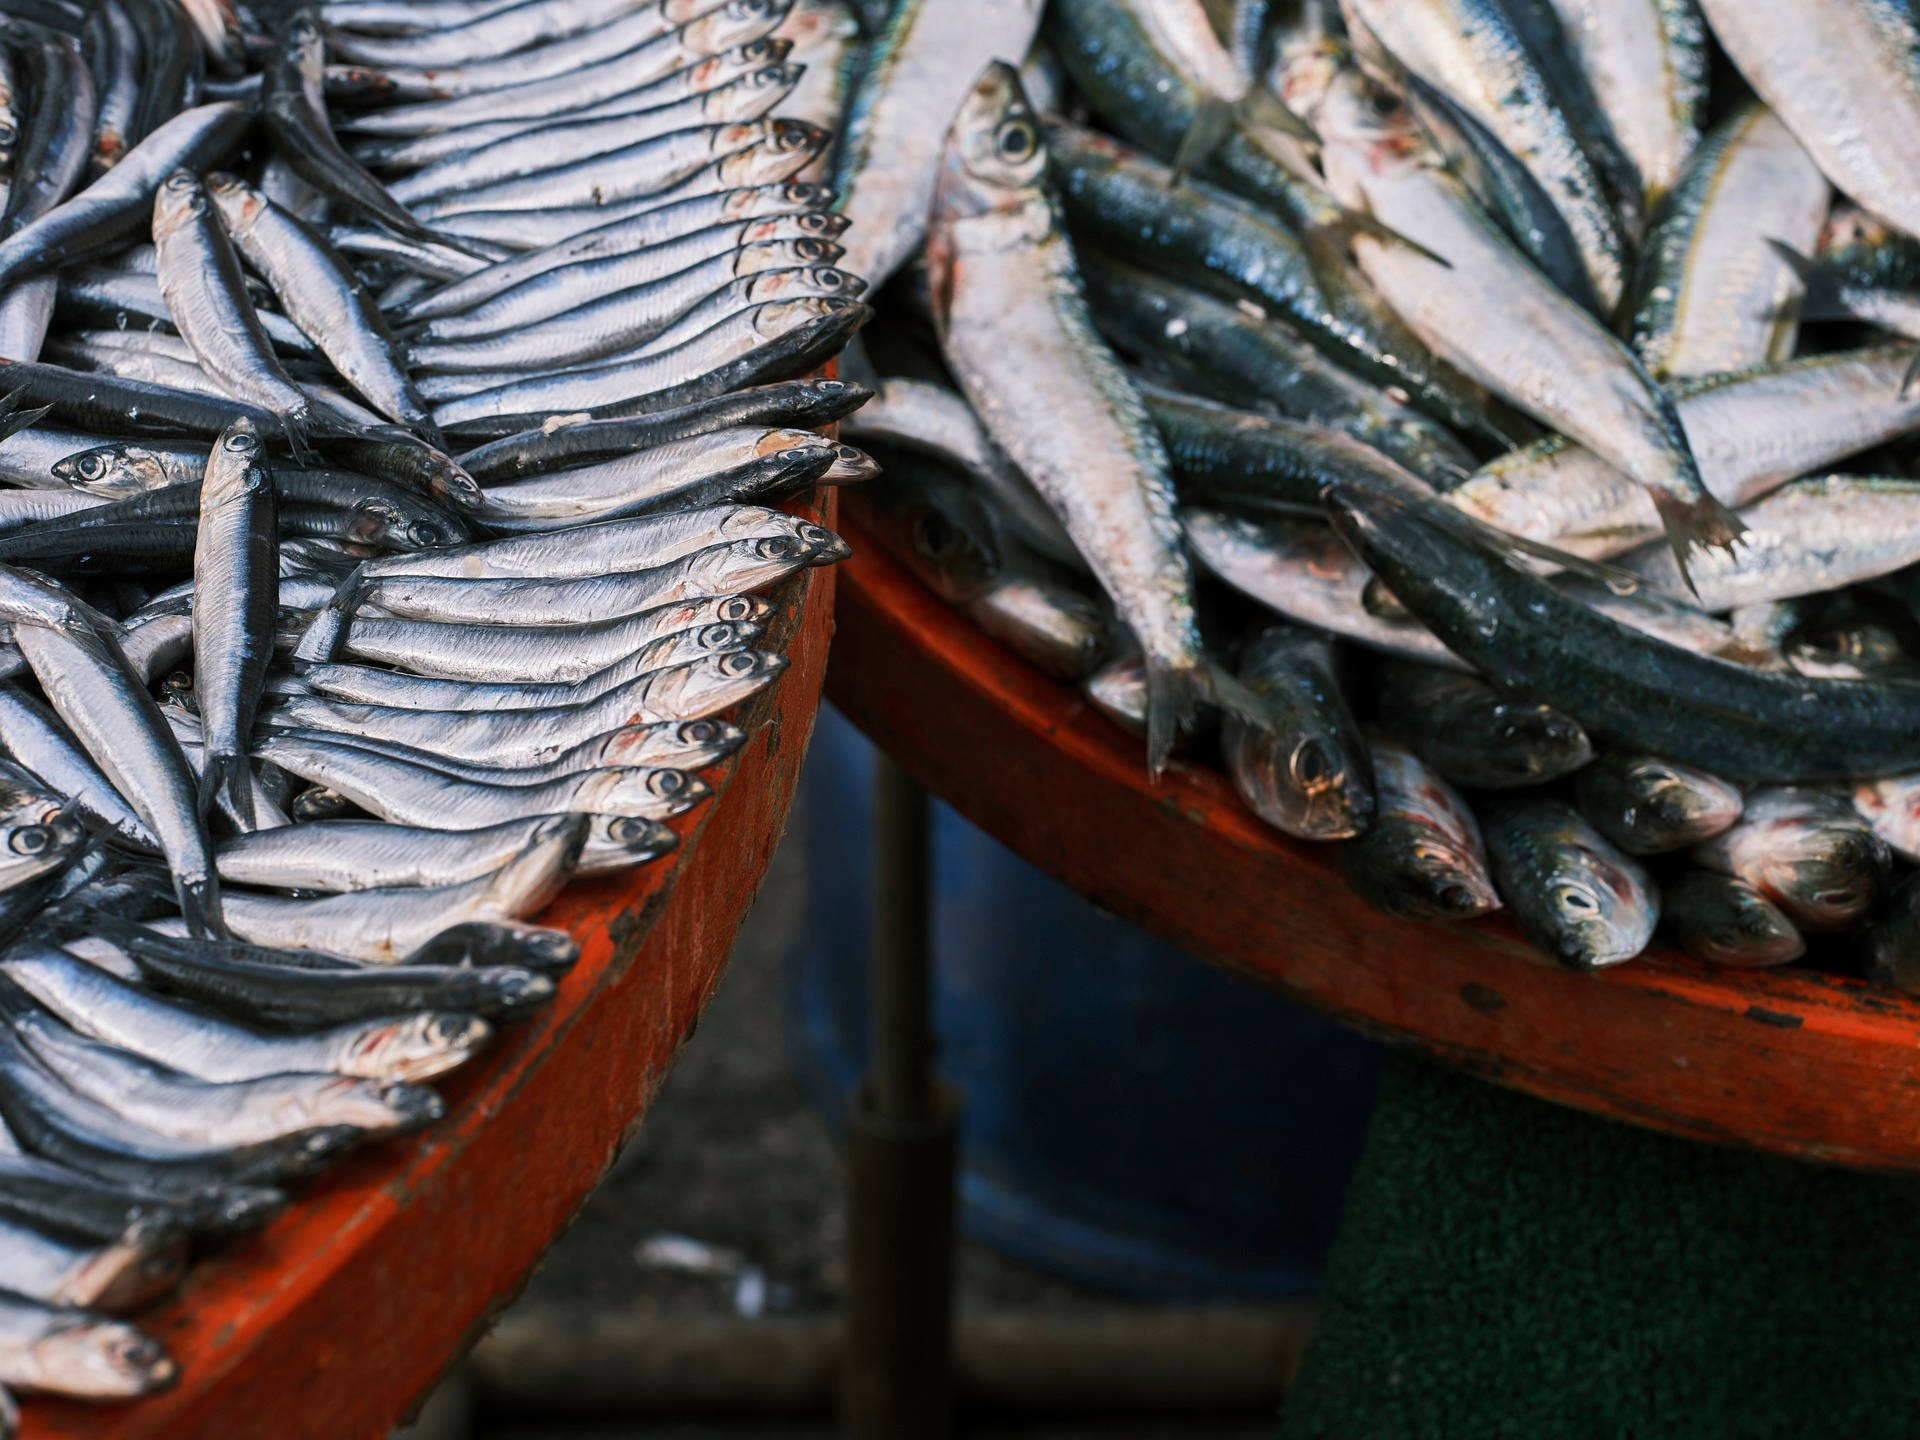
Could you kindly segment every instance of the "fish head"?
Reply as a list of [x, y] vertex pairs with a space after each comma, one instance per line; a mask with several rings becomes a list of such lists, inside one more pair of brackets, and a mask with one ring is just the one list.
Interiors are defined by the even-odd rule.
[[1592, 759], [1593, 750], [1590, 739], [1577, 721], [1550, 706], [1519, 701], [1501, 701], [1492, 708], [1490, 732], [1492, 752], [1487, 758], [1509, 765], [1509, 778], [1516, 784], [1532, 783], [1572, 772]]
[[239, 177], [229, 172], [213, 172], [206, 177], [206, 187], [230, 232], [243, 232], [251, 229], [269, 204], [265, 197]]
[[738, 47], [762, 36], [775, 27], [787, 7], [787, 0], [727, 0], [726, 4], [689, 22], [685, 34], [688, 45], [698, 43], [701, 48], [695, 53], [716, 53]]
[[1744, 801], [1739, 788], [1705, 772], [1653, 757], [1638, 757], [1628, 765], [1622, 778], [1626, 801], [1621, 817], [1628, 828], [1664, 849], [1677, 849], [1727, 830], [1741, 817]]
[[[367, 1129], [393, 1129], [409, 1134], [439, 1120], [445, 1114], [445, 1103], [432, 1088], [406, 1082], [381, 1084], [370, 1088], [362, 1081], [340, 1076], [333, 1105], [353, 1123], [363, 1123]], [[542, 1000], [551, 994], [552, 982], [545, 977], [508, 969], [500, 971], [476, 971], [473, 978], [494, 990], [493, 982], [506, 981], [499, 988], [510, 1001], [537, 1003], [524, 993], [532, 988]], [[347, 1102], [365, 1096], [365, 1114], [357, 1114], [346, 1108]], [[538, 981], [540, 986], [530, 987], [518, 982], [524, 980]]]
[[582, 869], [590, 869], [615, 855], [625, 864], [643, 863], [672, 851], [679, 843], [677, 834], [661, 821], [631, 816], [613, 816], [601, 814], [592, 816], [593, 826], [582, 857]]
[[650, 813], [654, 819], [682, 813], [712, 794], [710, 786], [698, 777], [682, 770], [662, 767], [632, 767], [599, 771], [581, 787], [577, 803], [590, 806], [596, 811]]
[[1299, 725], [1266, 729], [1234, 717], [1226, 725], [1223, 737], [1236, 782], [1258, 813], [1297, 837], [1325, 841], [1348, 839], [1365, 831], [1374, 817], [1374, 793], [1335, 737]]
[[1545, 827], [1528, 847], [1523, 883], [1529, 887], [1543, 923], [1529, 927], [1529, 933], [1562, 964], [1575, 969], [1593, 969], [1631, 959], [1646, 946], [1658, 917], [1657, 895], [1636, 863], [1589, 840], [1583, 824]]
[[774, 652], [748, 649], [703, 657], [680, 668], [679, 705], [708, 713], [718, 713], [758, 692], [774, 679], [787, 665], [786, 658]]
[[745, 647], [762, 633], [762, 627], [756, 624], [719, 621], [701, 626], [687, 634], [683, 652], [718, 654]]
[[1458, 835], [1416, 814], [1376, 820], [1376, 838], [1362, 840], [1349, 850], [1348, 869], [1365, 898], [1390, 913], [1409, 917], [1469, 920], [1500, 909], [1500, 898], [1475, 845], [1466, 844]]
[[424, 1011], [367, 1026], [357, 1038], [352, 1049], [350, 1073], [391, 1080], [424, 1080], [457, 1067], [480, 1052], [492, 1037], [492, 1028], [485, 1019], [457, 1012]]
[[24, 819], [17, 814], [9, 817], [5, 827], [5, 848], [13, 863], [24, 860], [44, 867], [63, 862], [79, 852], [87, 840], [87, 829], [69, 806], [44, 802], [32, 808], [39, 810], [38, 818]]
[[949, 603], [965, 603], [995, 578], [1002, 566], [999, 550], [985, 524], [964, 507], [922, 502], [911, 507], [905, 516], [912, 548], [909, 560], [917, 577]]
[[726, 90], [743, 113], [764, 106], [763, 91], [774, 90], [783, 93], [797, 84], [805, 69], [804, 64], [768, 63], [736, 78], [729, 83]]
[[755, 333], [767, 340], [777, 339], [813, 321], [822, 320], [856, 306], [859, 302], [830, 297], [802, 295], [794, 298], [776, 300], [760, 304], [750, 312]]
[[700, 61], [689, 70], [688, 77], [694, 93], [705, 93], [765, 67], [783, 63], [794, 47], [791, 41], [783, 38], [765, 37], [729, 49]]
[[837, 193], [832, 187], [818, 182], [790, 180], [777, 188], [780, 202], [789, 206], [826, 213], [837, 201]]
[[877, 477], [881, 472], [881, 466], [866, 452], [850, 444], [840, 443], [834, 446], [835, 455], [832, 464], [819, 478], [818, 484], [837, 485], [863, 482]]
[[1764, 827], [1771, 832], [1754, 873], [1742, 875], [1812, 929], [1844, 929], [1871, 909], [1884, 891], [1892, 861], [1885, 842], [1862, 824], [1837, 818], [1810, 822], [1785, 820]]
[[814, 565], [837, 563], [851, 557], [851, 547], [839, 536], [824, 527], [803, 521], [796, 529], [795, 538], [806, 546], [808, 551], [807, 563]]
[[184, 168], [172, 171], [155, 193], [153, 227], [156, 242], [206, 213], [209, 201], [198, 177]]
[[51, 473], [70, 487], [83, 492], [108, 498], [128, 498], [169, 484], [166, 468], [160, 458], [144, 447], [122, 443], [95, 447], [63, 458], [52, 465]]
[[772, 614], [772, 607], [768, 602], [753, 596], [738, 595], [723, 597], [701, 603], [694, 613], [703, 618], [696, 623], [722, 623], [734, 625], [760, 625]]
[[67, 1394], [102, 1398], [136, 1396], [158, 1389], [173, 1381], [177, 1368], [160, 1343], [130, 1325], [103, 1320], [73, 1310], [52, 1315], [43, 1331], [27, 1348], [22, 1384]]
[[764, 275], [815, 264], [829, 264], [840, 256], [842, 249], [831, 240], [818, 237], [797, 237], [744, 245], [735, 254], [731, 269], [736, 277]]
[[1910, 860], [1920, 857], [1920, 782], [1910, 775], [1881, 780], [1861, 782], [1853, 791], [1854, 808], [1893, 851]]
[[1787, 963], [1805, 953], [1805, 941], [1785, 913], [1752, 887], [1732, 877], [1709, 876], [1695, 872], [1670, 890], [1668, 907], [1691, 952], [1711, 962], [1754, 967]]
[[1421, 163], [1428, 157], [1428, 146], [1404, 97], [1395, 89], [1363, 71], [1346, 56], [1335, 50], [1314, 50], [1291, 57], [1284, 73], [1282, 98], [1288, 107], [1308, 121], [1320, 138], [1329, 180], [1338, 185], [1336, 170], [1351, 167], [1375, 173], [1389, 173]]
[[1025, 203], [1042, 182], [1047, 161], [1040, 127], [1014, 67], [996, 60], [983, 71], [958, 110], [947, 135], [935, 209], [950, 217], [1013, 209]]

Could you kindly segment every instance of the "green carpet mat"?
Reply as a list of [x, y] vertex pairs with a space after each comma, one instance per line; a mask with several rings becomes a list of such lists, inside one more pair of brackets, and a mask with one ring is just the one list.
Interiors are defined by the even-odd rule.
[[1855, 1174], [1678, 1140], [1544, 1103], [1413, 1059], [1390, 1061], [1329, 1265], [1319, 1330], [1282, 1415], [1281, 1440], [1565, 1440], [1611, 1437], [1751, 1440], [1920, 1436], [1920, 1178]]

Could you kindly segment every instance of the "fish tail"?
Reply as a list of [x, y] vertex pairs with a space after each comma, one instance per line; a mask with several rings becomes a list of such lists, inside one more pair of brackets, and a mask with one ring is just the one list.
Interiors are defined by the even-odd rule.
[[208, 751], [205, 755], [198, 796], [198, 808], [203, 819], [211, 813], [217, 800], [224, 797], [230, 812], [243, 831], [250, 832], [258, 828], [253, 799], [250, 768], [246, 757], [240, 754], [218, 754]]
[[217, 879], [210, 873], [195, 879], [188, 879], [176, 873], [174, 877], [174, 890], [190, 936], [196, 939], [226, 938], [228, 934], [222, 914]]
[[1150, 776], [1156, 780], [1164, 771], [1167, 759], [1179, 735], [1189, 729], [1203, 704], [1212, 698], [1214, 688], [1211, 675], [1204, 660], [1192, 660], [1176, 664], [1147, 657], [1147, 692], [1148, 765]]
[[1709, 493], [1703, 492], [1693, 499], [1685, 499], [1663, 491], [1654, 491], [1652, 496], [1681, 575], [1691, 592], [1698, 596], [1688, 571], [1688, 555], [1695, 548], [1719, 548], [1731, 553], [1736, 551], [1747, 528], [1737, 515]]
[[1234, 110], [1230, 102], [1207, 96], [1199, 102], [1174, 157], [1169, 188], [1178, 188], [1194, 170], [1200, 168], [1226, 138], [1234, 121]]

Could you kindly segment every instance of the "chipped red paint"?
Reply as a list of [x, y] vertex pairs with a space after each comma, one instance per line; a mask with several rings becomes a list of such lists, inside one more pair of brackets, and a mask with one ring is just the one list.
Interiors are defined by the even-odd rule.
[[1796, 969], [1742, 970], [1702, 966], [1668, 950], [1589, 976], [1547, 967], [1502, 919], [1452, 926], [1398, 920], [1368, 909], [1340, 878], [1331, 848], [1292, 840], [1263, 825], [1240, 804], [1225, 777], [1176, 757], [1160, 787], [1148, 784], [1141, 748], [1069, 689], [1024, 666], [916, 583], [854, 518], [841, 525], [855, 553], [838, 578], [838, 631], [827, 696], [910, 772], [988, 833], [1104, 907], [1372, 1035], [1424, 1052], [1531, 1094], [1672, 1133], [1858, 1167], [1920, 1169], [1920, 1000], [1872, 985]]
[[[170, 1347], [183, 1372], [176, 1388], [125, 1407], [30, 1399], [23, 1406], [22, 1436], [158, 1440], [381, 1440], [512, 1295], [591, 1191], [641, 1117], [708, 997], [781, 833], [813, 724], [832, 626], [833, 569], [811, 570], [774, 592], [768, 644], [790, 656], [790, 668], [743, 712], [753, 736], [738, 756], [716, 771], [718, 798], [673, 822], [683, 841], [675, 854], [630, 875], [570, 886], [541, 917], [579, 937], [583, 953], [551, 1004], [528, 1023], [508, 1029], [495, 1052], [443, 1086], [449, 1114], [420, 1136], [370, 1147], [303, 1191], [285, 1218], [194, 1270], [174, 1298], [137, 1319]], [[834, 524], [832, 494], [797, 513]]]

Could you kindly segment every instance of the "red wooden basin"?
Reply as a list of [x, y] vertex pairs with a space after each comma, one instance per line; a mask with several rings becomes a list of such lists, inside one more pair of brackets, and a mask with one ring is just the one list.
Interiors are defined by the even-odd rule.
[[[494, 1053], [443, 1087], [449, 1115], [422, 1135], [369, 1148], [304, 1191], [282, 1220], [194, 1270], [176, 1296], [137, 1320], [169, 1346], [183, 1373], [175, 1388], [129, 1406], [94, 1406], [37, 1398], [23, 1404], [23, 1437], [217, 1437], [221, 1440], [379, 1440], [510, 1298], [592, 1190], [643, 1113], [705, 1003], [780, 837], [817, 708], [832, 623], [833, 568], [808, 571], [776, 592], [767, 645], [790, 656], [791, 667], [739, 717], [753, 732], [740, 753], [713, 772], [718, 798], [674, 822], [683, 842], [674, 854], [627, 876], [571, 886], [541, 918], [578, 936], [583, 953], [551, 1004], [530, 1022], [507, 1030]], [[831, 493], [823, 509], [802, 512], [833, 525]]]
[[1222, 775], [1176, 760], [1159, 787], [1147, 782], [1142, 748], [1069, 689], [1024, 666], [918, 584], [854, 518], [840, 528], [856, 552], [838, 576], [837, 637], [827, 696], [924, 785], [1018, 854], [1106, 908], [1377, 1037], [1409, 1046], [1531, 1094], [1672, 1133], [1853, 1166], [1920, 1168], [1920, 1000], [1871, 985], [1800, 970], [1744, 971], [1704, 967], [1667, 950], [1588, 976], [1541, 965], [1506, 921], [1451, 926], [1395, 920], [1366, 907], [1341, 880], [1331, 849], [1285, 838], [1245, 811]]

